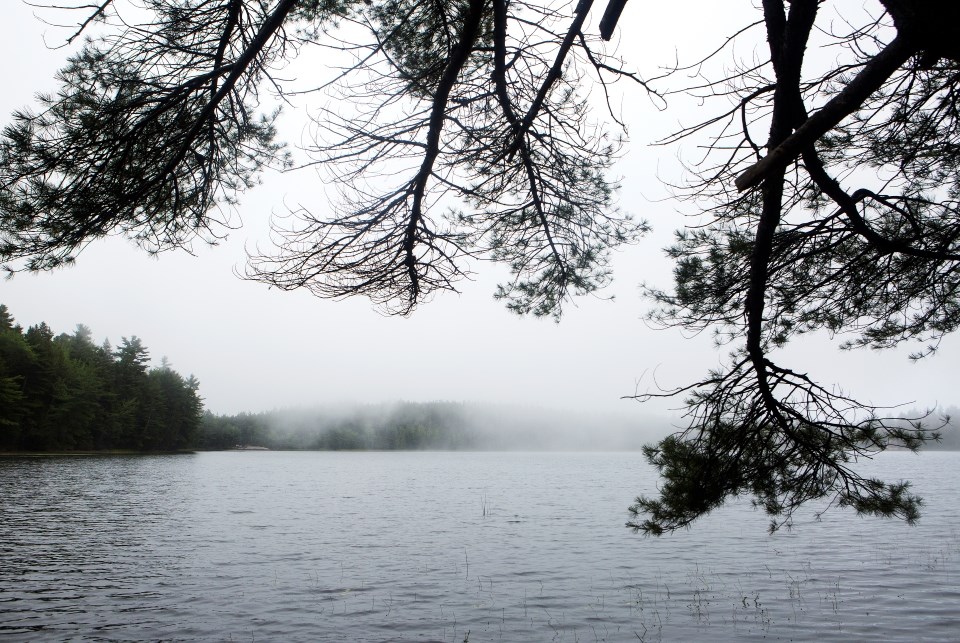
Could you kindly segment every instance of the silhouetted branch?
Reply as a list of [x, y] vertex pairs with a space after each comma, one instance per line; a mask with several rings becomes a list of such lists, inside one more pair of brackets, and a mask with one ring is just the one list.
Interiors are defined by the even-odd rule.
[[603, 40], [610, 40], [615, 29], [627, 0], [609, 0], [606, 8], [599, 24], [600, 35]]
[[761, 160], [739, 175], [736, 180], [737, 189], [742, 191], [758, 185], [768, 173], [784, 168], [835, 126], [860, 107], [867, 98], [881, 87], [917, 50], [907, 39], [897, 37], [867, 63], [854, 79], [845, 85], [844, 89], [810, 117], [782, 142], [771, 148], [769, 153]]

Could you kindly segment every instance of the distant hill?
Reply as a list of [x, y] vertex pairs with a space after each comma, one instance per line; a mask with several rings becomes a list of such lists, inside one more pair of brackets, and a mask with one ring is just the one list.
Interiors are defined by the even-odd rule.
[[929, 431], [934, 431], [940, 434], [941, 439], [935, 442], [931, 441], [923, 445], [922, 450], [927, 451], [935, 451], [960, 450], [960, 407], [952, 406], [944, 408], [940, 408], [923, 418], [923, 412], [913, 409], [902, 414], [902, 418], [921, 418], [920, 422], [922, 427]]
[[198, 435], [199, 448], [221, 449], [239, 446], [262, 446], [274, 449], [310, 449], [325, 450], [370, 449], [583, 450], [634, 450], [674, 430], [666, 420], [649, 415], [624, 413], [619, 415], [529, 407], [437, 401], [433, 402], [405, 402], [352, 406], [328, 406], [231, 415], [205, 414]]
[[945, 425], [940, 431], [942, 440], [938, 443], [930, 443], [923, 448], [929, 450], [960, 450], [960, 407], [951, 406], [938, 413], [929, 424], [932, 426], [938, 426], [942, 421], [946, 421]]

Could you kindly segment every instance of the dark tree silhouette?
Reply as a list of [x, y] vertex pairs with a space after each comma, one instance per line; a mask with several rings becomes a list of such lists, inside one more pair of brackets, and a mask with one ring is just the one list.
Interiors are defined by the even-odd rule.
[[61, 92], [41, 98], [41, 111], [16, 113], [0, 144], [1, 258], [9, 269], [41, 270], [71, 261], [88, 240], [121, 230], [152, 251], [184, 246], [199, 236], [213, 242], [230, 224], [229, 208], [266, 165], [287, 166], [291, 161], [274, 138], [273, 115], [256, 115], [261, 91], [284, 93], [275, 71], [309, 44], [322, 43], [353, 59], [335, 83], [346, 109], [319, 111], [314, 153], [341, 189], [341, 200], [321, 215], [302, 209], [277, 228], [279, 252], [253, 258], [249, 276], [286, 289], [305, 288], [325, 298], [364, 294], [390, 312], [405, 314], [436, 290], [455, 290], [472, 257], [485, 257], [508, 264], [515, 278], [497, 293], [519, 312], [558, 316], [569, 295], [593, 292], [608, 282], [607, 258], [611, 247], [634, 241], [645, 228], [615, 210], [607, 171], [620, 143], [588, 119], [583, 80], [588, 73], [606, 81], [628, 77], [580, 31], [592, 2], [581, 2], [574, 15], [536, 2], [391, 0], [383, 2], [278, 0], [150, 1], [138, 10], [119, 0], [106, 0], [77, 29], [96, 33], [60, 72]]
[[[916, 520], [920, 501], [905, 484], [864, 479], [851, 462], [896, 444], [914, 449], [933, 436], [918, 419], [911, 424], [773, 361], [776, 348], [808, 332], [845, 333], [850, 347], [884, 348], [919, 340], [929, 355], [958, 322], [958, 79], [960, 7], [947, 0], [878, 0], [863, 7], [817, 0], [761, 0], [757, 17], [706, 59], [659, 75], [652, 84], [624, 70], [586, 26], [594, 3], [505, 0], [143, 0], [139, 5], [107, 0], [92, 8], [76, 0], [78, 34], [94, 34], [61, 72], [60, 93], [42, 99], [39, 113], [19, 112], [0, 143], [0, 258], [10, 270], [39, 270], [69, 262], [88, 241], [121, 230], [153, 252], [225, 233], [232, 204], [266, 166], [288, 167], [293, 161], [274, 139], [274, 114], [259, 116], [259, 98], [266, 90], [285, 95], [277, 70], [308, 46], [326, 46], [341, 73], [327, 86], [339, 100], [315, 114], [311, 158], [329, 173], [340, 195], [329, 211], [296, 210], [276, 227], [278, 250], [253, 257], [248, 276], [286, 289], [305, 288], [323, 297], [367, 296], [391, 313], [407, 314], [437, 290], [455, 290], [476, 257], [506, 262], [514, 277], [497, 292], [515, 312], [558, 316], [571, 295], [595, 292], [609, 280], [608, 253], [646, 230], [614, 209], [609, 167], [621, 143], [615, 127], [592, 121], [585, 96], [627, 78], [657, 100], [684, 93], [702, 98], [715, 115], [663, 141], [696, 138], [710, 153], [691, 168], [694, 180], [677, 195], [693, 200], [710, 221], [682, 230], [670, 252], [677, 265], [674, 291], [647, 290], [658, 306], [653, 319], [693, 330], [710, 328], [733, 349], [729, 364], [688, 387], [637, 396], [687, 395], [689, 426], [646, 452], [665, 477], [660, 498], [639, 498], [630, 525], [652, 535], [685, 526], [732, 496], [749, 493], [781, 526], [806, 500], [827, 498], [865, 513]], [[606, 39], [617, 27], [625, 1], [610, 0], [598, 27]], [[744, 41], [756, 58], [728, 60], [734, 44]]]
[[[896, 445], [914, 449], [935, 436], [916, 419], [906, 424], [890, 411], [866, 405], [772, 360], [773, 351], [794, 337], [817, 330], [849, 335], [847, 347], [890, 348], [910, 339], [929, 343], [928, 353], [960, 322], [958, 265], [960, 229], [957, 172], [958, 6], [948, 2], [884, 2], [841, 33], [830, 31], [831, 15], [818, 22], [825, 5], [815, 0], [763, 1], [760, 10], [770, 57], [690, 90], [726, 100], [728, 106], [712, 120], [678, 132], [671, 141], [713, 131], [710, 159], [696, 170], [688, 195], [707, 201], [711, 223], [681, 232], [670, 254], [677, 260], [675, 292], [648, 291], [661, 306], [654, 316], [659, 322], [691, 329], [712, 328], [722, 342], [736, 343], [729, 366], [688, 387], [639, 397], [687, 394], [688, 429], [647, 449], [647, 456], [664, 477], [660, 498], [639, 497], [630, 526], [654, 535], [686, 525], [732, 496], [748, 494], [772, 516], [771, 530], [789, 522], [794, 510], [808, 500], [825, 497], [863, 513], [916, 520], [921, 502], [904, 483], [863, 478], [851, 465], [853, 460]], [[838, 46], [843, 55], [817, 74], [804, 74], [804, 59], [817, 28], [826, 44]], [[766, 144], [756, 144], [756, 132], [768, 129]], [[838, 6], [842, 17], [854, 13]]]

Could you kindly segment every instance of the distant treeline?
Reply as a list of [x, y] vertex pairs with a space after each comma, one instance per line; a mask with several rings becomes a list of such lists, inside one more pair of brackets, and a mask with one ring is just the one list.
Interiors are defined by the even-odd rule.
[[607, 450], [636, 449], [667, 431], [662, 421], [629, 414], [614, 416], [547, 408], [438, 401], [331, 406], [231, 415], [205, 414], [198, 437], [198, 449], [214, 449], [253, 446], [279, 450], [445, 450], [468, 449], [495, 450]]
[[[609, 450], [636, 449], [674, 430], [660, 418], [631, 416], [604, 416], [547, 409], [446, 402], [404, 402], [395, 404], [348, 405], [227, 415], [204, 414], [196, 442], [196, 448], [214, 450], [242, 447], [264, 447], [275, 450], [436, 450], [481, 449], [501, 450], [522, 449]], [[925, 445], [924, 450], [960, 449], [960, 409], [949, 408], [931, 415], [923, 424], [930, 428], [940, 425], [945, 413], [951, 416], [949, 423], [941, 429], [942, 441]]]
[[93, 343], [90, 329], [80, 324], [74, 333], [55, 335], [45, 322], [25, 329], [15, 323], [6, 306], [0, 304], [0, 451], [134, 450], [139, 451], [173, 451], [193, 447], [203, 412], [197, 380], [191, 377], [185, 379], [165, 363], [159, 368], [148, 368], [149, 352], [138, 337], [123, 338], [115, 351], [107, 341], [99, 346]]
[[477, 447], [477, 436], [467, 418], [464, 404], [444, 402], [405, 403], [310, 411], [278, 411], [250, 414], [224, 415], [204, 414], [197, 442], [200, 449], [224, 449], [239, 446], [256, 446], [279, 450], [371, 450], [464, 449]]
[[[937, 442], [929, 442], [924, 445], [923, 450], [960, 450], [960, 407], [953, 406], [942, 409], [932, 414], [922, 422], [923, 426], [930, 430], [936, 430], [940, 435], [941, 439]], [[914, 411], [905, 415], [909, 417], [917, 417], [921, 413]]]

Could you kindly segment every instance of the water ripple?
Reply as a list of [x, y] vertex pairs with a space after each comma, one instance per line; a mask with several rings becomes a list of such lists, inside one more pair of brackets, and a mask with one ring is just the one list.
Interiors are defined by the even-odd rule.
[[925, 517], [916, 528], [831, 511], [821, 522], [802, 520], [795, 531], [766, 535], [766, 518], [743, 502], [714, 513], [689, 531], [658, 539], [642, 539], [623, 528], [630, 498], [654, 491], [655, 479], [638, 454], [364, 453], [279, 453], [259, 452], [137, 457], [0, 458], [0, 639], [15, 641], [256, 641], [563, 641], [956, 640], [960, 625], [960, 508], [952, 494], [959, 454], [891, 454], [868, 465], [888, 476], [912, 479], [927, 501]]

